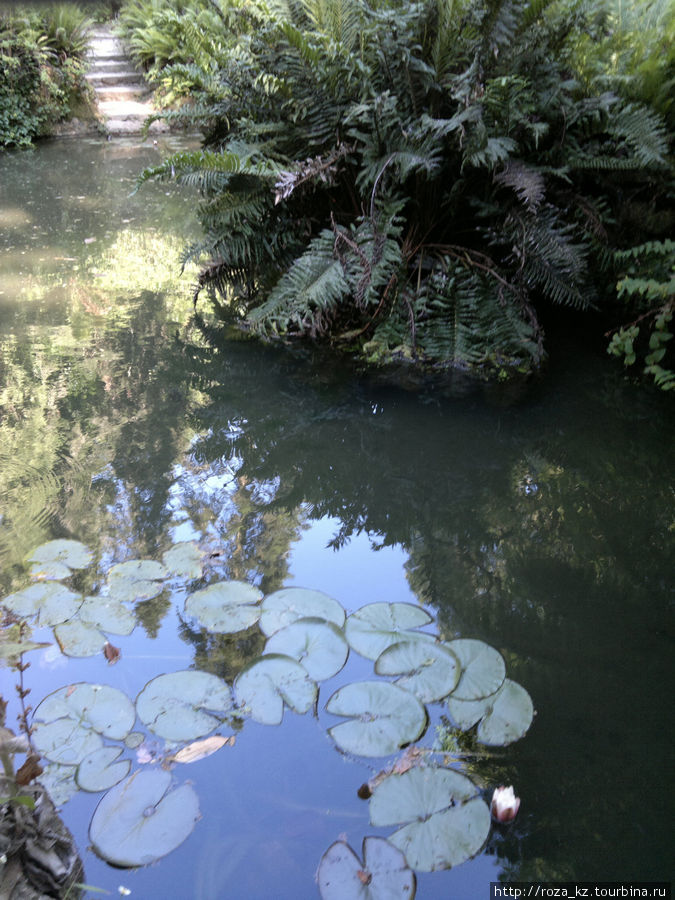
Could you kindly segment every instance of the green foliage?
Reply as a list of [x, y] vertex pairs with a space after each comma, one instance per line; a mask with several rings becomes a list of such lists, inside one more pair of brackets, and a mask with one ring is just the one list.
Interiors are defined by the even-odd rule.
[[609, 354], [622, 358], [625, 366], [633, 366], [640, 357], [644, 364], [643, 373], [652, 376], [656, 385], [664, 390], [675, 390], [675, 364], [672, 347], [669, 343], [673, 337], [670, 326], [675, 308], [675, 243], [671, 239], [660, 242], [650, 242], [615, 253], [615, 259], [625, 273], [617, 283], [617, 295], [627, 303], [630, 309], [640, 313], [634, 321], [621, 327], [613, 333], [608, 349]]
[[47, 134], [52, 124], [67, 117], [73, 107], [85, 94], [84, 65], [82, 61], [87, 43], [86, 30], [90, 22], [79, 8], [69, 4], [63, 4], [38, 13], [15, 13], [10, 16], [0, 15], [0, 146], [28, 146], [34, 138]]
[[162, 66], [162, 80], [172, 96], [189, 95], [191, 102], [179, 114], [202, 124], [208, 151], [171, 160], [152, 177], [172, 176], [199, 187], [204, 238], [185, 254], [204, 263], [194, 297], [207, 287], [222, 314], [243, 317], [247, 327], [264, 336], [324, 338], [359, 351], [372, 361], [408, 358], [433, 365], [533, 369], [543, 360], [543, 336], [536, 312], [547, 302], [586, 309], [604, 292], [602, 265], [624, 202], [625, 184], [658, 194], [668, 177], [668, 138], [662, 118], [632, 93], [595, 88], [595, 79], [580, 80], [580, 24], [589, 18], [583, 10], [548, 2], [526, 6], [514, 0], [426, 0], [411, 4], [357, 0], [278, 0], [267, 4], [222, 7], [220, 23], [208, 33], [176, 14], [183, 60]]

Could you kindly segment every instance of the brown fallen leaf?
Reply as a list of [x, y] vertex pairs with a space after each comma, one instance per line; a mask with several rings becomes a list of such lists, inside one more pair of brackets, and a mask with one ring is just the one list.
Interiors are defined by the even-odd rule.
[[109, 664], [115, 664], [120, 658], [120, 649], [116, 647], [109, 642], [104, 643], [103, 651], [104, 655]]
[[39, 765], [40, 756], [31, 753], [17, 771], [15, 777], [16, 784], [20, 786], [26, 786], [44, 771], [43, 767]]
[[372, 873], [360, 869], [357, 873], [358, 877], [360, 881], [363, 885], [369, 885], [372, 880]]
[[72, 684], [74, 685], [69, 685], [66, 692], [66, 698], [70, 697], [74, 692], [76, 689], [76, 685]]
[[235, 742], [235, 737], [231, 736], [226, 738], [220, 735], [215, 735], [205, 739], [196, 741], [183, 748], [176, 753], [167, 757], [168, 761], [183, 763], [191, 763], [202, 759], [210, 755], [225, 746], [233, 746]]

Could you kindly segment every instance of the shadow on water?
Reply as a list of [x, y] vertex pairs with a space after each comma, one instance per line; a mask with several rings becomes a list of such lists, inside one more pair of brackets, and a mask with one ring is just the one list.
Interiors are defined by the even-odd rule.
[[[668, 697], [672, 679], [673, 423], [665, 397], [628, 383], [611, 363], [571, 341], [556, 350], [548, 373], [514, 397], [480, 387], [453, 397], [434, 388], [413, 392], [378, 384], [323, 356], [298, 356], [243, 340], [223, 339], [190, 320], [189, 288], [176, 290], [177, 255], [186, 236], [190, 197], [153, 185], [129, 199], [135, 176], [157, 150], [63, 144], [1, 159], [4, 229], [0, 299], [2, 591], [19, 585], [27, 552], [49, 537], [72, 536], [90, 543], [102, 565], [133, 557], [157, 557], [176, 541], [195, 540], [209, 549], [214, 576], [255, 582], [266, 594], [306, 574], [297, 560], [316, 527], [328, 525], [329, 545], [316, 550], [315, 568], [335, 572], [335, 557], [362, 570], [390, 566], [378, 596], [348, 589], [338, 573], [332, 584], [304, 584], [333, 593], [350, 611], [372, 600], [417, 599], [433, 611], [444, 636], [479, 637], [501, 650], [510, 674], [532, 694], [538, 714], [529, 735], [483, 766], [486, 791], [496, 771], [522, 798], [521, 814], [510, 829], [494, 830], [482, 857], [448, 873], [420, 877], [418, 897], [487, 896], [489, 879], [665, 880], [671, 863], [670, 806], [673, 737]], [[353, 796], [360, 779], [340, 759], [324, 762], [325, 741], [311, 720], [292, 717], [271, 738], [255, 725], [241, 734], [239, 753], [204, 762], [197, 776], [205, 819], [187, 845], [151, 870], [120, 875], [140, 896], [313, 896], [312, 877], [322, 851], [345, 828], [354, 847], [368, 831], [367, 816]], [[100, 661], [72, 660], [58, 674], [60, 682], [102, 678], [134, 696], [165, 658], [164, 670], [195, 664], [230, 680], [263, 645], [258, 631], [229, 639], [199, 631], [162, 597], [137, 605], [140, 628], [125, 642], [120, 666], [107, 670]], [[92, 799], [77, 794], [63, 810], [83, 849]], [[87, 882], [113, 884], [106, 866], [87, 854]], [[51, 669], [36, 673], [35, 700], [50, 689]], [[334, 822], [320, 812], [340, 801], [345, 808]]]

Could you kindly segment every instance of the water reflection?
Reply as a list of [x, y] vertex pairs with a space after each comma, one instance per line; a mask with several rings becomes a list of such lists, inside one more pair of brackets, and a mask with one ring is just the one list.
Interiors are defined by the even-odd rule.
[[[388, 596], [385, 581], [377, 597], [366, 573], [392, 547], [405, 556], [408, 589], [435, 611], [444, 634], [478, 637], [501, 649], [512, 677], [528, 687], [539, 713], [529, 737], [497, 758], [499, 776], [516, 784], [524, 805], [514, 826], [492, 834], [487, 850], [510, 878], [659, 878], [669, 857], [669, 817], [662, 794], [670, 767], [672, 736], [664, 702], [670, 678], [673, 500], [672, 427], [664, 398], [629, 386], [591, 354], [557, 370], [510, 408], [472, 394], [456, 400], [430, 392], [417, 396], [356, 379], [339, 364], [307, 353], [302, 359], [242, 340], [225, 340], [190, 315], [189, 282], [175, 279], [191, 198], [151, 185], [129, 198], [136, 171], [156, 158], [153, 146], [55, 144], [27, 154], [7, 154], [0, 159], [3, 225], [0, 248], [0, 581], [3, 595], [23, 584], [25, 554], [54, 535], [78, 537], [94, 548], [102, 570], [127, 557], [158, 557], [175, 542], [195, 539], [210, 555], [207, 577], [249, 580], [266, 594], [284, 585], [317, 528], [322, 539], [312, 544], [315, 568], [330, 570], [331, 584], [306, 584], [338, 595], [343, 589], [336, 558], [363, 569], [363, 586], [339, 598], [351, 609]], [[264, 643], [258, 630], [230, 637], [208, 634], [180, 615], [181, 606], [165, 594], [135, 606], [142, 632], [120, 642], [131, 667], [115, 675], [133, 697], [162, 653], [178, 669], [190, 664], [230, 680]], [[203, 823], [208, 833], [183, 877], [207, 898], [224, 896], [226, 878], [247, 876], [254, 896], [265, 897], [285, 854], [296, 896], [308, 896], [319, 853], [300, 866], [309, 816], [297, 816], [298, 838], [264, 837], [268, 868], [250, 862], [259, 849], [264, 818], [286, 823], [294, 816], [263, 804], [257, 819], [213, 762], [208, 775], [230, 798], [248, 826], [223, 871], [204, 861], [225, 815], [213, 805]], [[244, 790], [261, 792], [269, 754], [281, 759], [291, 794], [308, 775], [301, 763], [294, 722], [283, 725], [278, 748], [246, 738], [251, 775], [232, 764]], [[472, 876], [475, 897], [486, 892], [494, 859], [485, 859], [467, 870], [420, 879], [419, 897], [443, 896]], [[327, 770], [346, 795], [356, 786], [329, 766]], [[85, 662], [70, 664], [62, 683], [87, 671]], [[337, 836], [325, 822], [316, 828], [327, 847]], [[306, 734], [308, 753], [320, 754], [322, 745]], [[488, 784], [495, 770], [476, 765]]]

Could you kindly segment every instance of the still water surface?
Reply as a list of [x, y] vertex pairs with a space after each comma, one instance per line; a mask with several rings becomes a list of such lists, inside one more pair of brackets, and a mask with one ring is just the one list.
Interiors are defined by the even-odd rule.
[[[205, 332], [191, 322], [190, 277], [179, 278], [179, 251], [193, 232], [193, 197], [162, 185], [147, 185], [130, 197], [137, 174], [170, 148], [126, 142], [51, 142], [34, 151], [0, 155], [0, 597], [27, 584], [26, 556], [51, 537], [73, 537], [91, 546], [102, 572], [123, 559], [158, 558], [177, 541], [195, 540], [212, 554], [208, 579], [235, 578], [257, 585], [265, 594], [291, 584], [326, 591], [350, 612], [374, 600], [422, 603], [434, 614], [443, 637], [478, 637], [501, 650], [509, 676], [528, 688], [538, 715], [521, 742], [462, 762], [489, 797], [495, 784], [513, 784], [523, 803], [515, 825], [492, 832], [480, 856], [450, 871], [418, 876], [418, 898], [487, 898], [490, 880], [668, 880], [672, 875], [672, 719], [673, 423], [666, 397], [630, 384], [602, 354], [563, 348], [554, 355], [548, 375], [509, 403], [506, 395], [413, 393], [360, 380], [332, 365]], [[370, 662], [353, 658], [348, 671], [321, 685], [318, 717], [287, 712], [279, 728], [246, 723], [233, 746], [173, 773], [177, 782], [192, 781], [203, 816], [186, 842], [156, 865], [132, 871], [114, 870], [88, 850], [88, 825], [100, 795], [78, 792], [64, 802], [61, 814], [78, 842], [88, 883], [113, 892], [123, 883], [137, 898], [300, 898], [317, 896], [314, 876], [323, 852], [342, 835], [357, 852], [365, 835], [389, 833], [372, 827], [356, 789], [387, 761], [349, 760], [336, 751], [325, 730], [331, 719], [321, 705], [341, 682], [373, 676]], [[54, 647], [33, 653], [26, 677], [34, 707], [50, 690], [81, 680], [114, 685], [132, 698], [159, 673], [195, 667], [231, 680], [247, 661], [261, 652], [265, 640], [255, 628], [241, 636], [208, 635], [183, 615], [183, 597], [173, 594], [136, 604], [137, 627], [129, 637], [112, 638], [122, 657], [113, 667], [101, 656], [69, 660]], [[437, 703], [422, 746], [438, 742], [443, 710]], [[11, 671], [3, 669], [2, 694], [14, 703]]]

